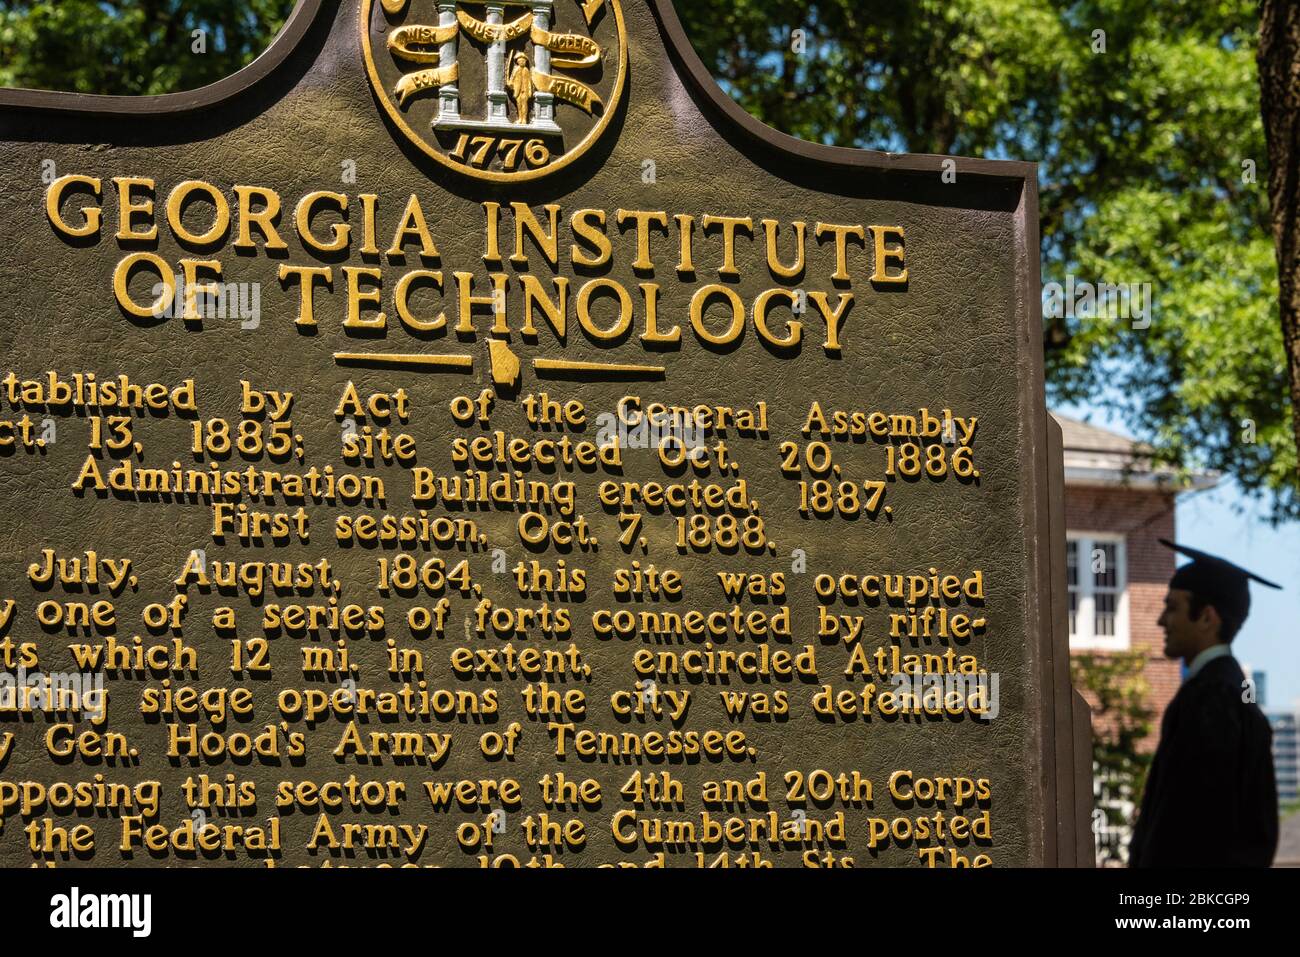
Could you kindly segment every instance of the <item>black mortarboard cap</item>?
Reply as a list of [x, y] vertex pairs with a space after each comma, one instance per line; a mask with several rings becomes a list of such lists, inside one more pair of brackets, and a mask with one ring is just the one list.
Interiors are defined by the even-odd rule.
[[1159, 539], [1162, 544], [1189, 557], [1192, 561], [1178, 568], [1171, 579], [1170, 587], [1191, 592], [1204, 602], [1213, 606], [1234, 633], [1246, 619], [1250, 606], [1249, 581], [1253, 580], [1276, 590], [1281, 586], [1220, 558], [1190, 547]]

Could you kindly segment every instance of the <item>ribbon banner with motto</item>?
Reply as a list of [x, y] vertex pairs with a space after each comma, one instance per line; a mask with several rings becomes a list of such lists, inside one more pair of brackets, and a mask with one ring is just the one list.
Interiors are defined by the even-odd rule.
[[559, 56], [553, 57], [551, 66], [563, 68], [580, 68], [592, 66], [599, 62], [601, 54], [601, 47], [592, 38], [576, 34], [552, 33], [534, 24], [531, 35], [532, 41]]
[[458, 79], [459, 73], [458, 64], [454, 63], [448, 66], [428, 69], [405, 75], [398, 81], [394, 88], [394, 92], [403, 108], [411, 97], [430, 90], [435, 90], [444, 85], [453, 83]]
[[503, 41], [508, 42], [523, 36], [528, 32], [533, 19], [532, 13], [526, 13], [510, 23], [494, 24], [479, 20], [462, 10], [457, 10], [457, 19], [463, 31], [474, 39], [487, 44]]
[[[532, 14], [527, 12], [509, 23], [493, 24], [477, 19], [463, 10], [456, 10], [457, 23], [442, 25], [416, 24], [399, 27], [388, 37], [387, 46], [394, 56], [416, 63], [440, 63], [441, 55], [440, 46], [454, 38], [459, 30], [474, 39], [486, 44], [514, 41], [528, 33], [532, 42], [557, 55], [550, 62], [555, 68], [576, 69], [592, 67], [600, 62], [602, 49], [594, 39], [579, 34], [552, 32], [534, 23]], [[571, 78], [543, 72], [533, 68], [532, 81], [539, 92], [548, 93], [593, 115], [595, 108], [604, 106], [598, 93], [585, 84]], [[456, 82], [459, 77], [458, 63], [404, 75], [393, 88], [400, 105], [404, 108], [411, 97]], [[407, 0], [383, 0], [384, 9], [391, 13], [399, 12]], [[599, 8], [599, 4], [583, 6], [584, 13], [590, 21]]]
[[440, 49], [427, 50], [420, 47], [439, 46], [455, 37], [459, 25], [438, 26], [421, 24], [399, 27], [388, 37], [387, 46], [393, 54], [409, 61], [438, 63], [440, 59]]
[[[387, 45], [394, 55], [408, 61], [419, 63], [440, 63], [441, 53], [439, 49], [422, 49], [431, 46], [438, 46], [454, 38], [459, 28], [457, 24], [442, 26], [419, 24], [399, 27], [388, 38]], [[404, 107], [411, 97], [457, 81], [459, 74], [458, 64], [452, 64], [422, 70], [402, 76], [394, 86], [394, 93], [398, 98], [399, 104]]]
[[593, 106], [603, 106], [602, 101], [595, 91], [579, 81], [566, 77], [543, 73], [533, 70], [532, 78], [537, 90], [550, 94], [578, 106], [586, 112], [594, 115]]

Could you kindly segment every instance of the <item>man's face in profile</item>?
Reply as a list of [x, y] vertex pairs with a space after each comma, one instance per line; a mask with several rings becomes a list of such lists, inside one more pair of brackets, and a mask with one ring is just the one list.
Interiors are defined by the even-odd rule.
[[1165, 631], [1164, 655], [1169, 658], [1183, 658], [1198, 650], [1199, 646], [1196, 640], [1199, 632], [1198, 624], [1189, 617], [1191, 593], [1185, 590], [1170, 588], [1166, 595], [1164, 609], [1157, 623]]

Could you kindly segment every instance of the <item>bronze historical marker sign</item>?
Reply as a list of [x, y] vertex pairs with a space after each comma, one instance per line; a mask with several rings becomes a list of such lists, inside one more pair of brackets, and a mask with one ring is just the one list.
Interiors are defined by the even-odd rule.
[[1036, 200], [1033, 166], [868, 153], [803, 144], [766, 130], [731, 104], [704, 74], [667, 0], [303, 0], [275, 45], [249, 69], [204, 91], [138, 100], [13, 91], [0, 94], [0, 284], [6, 350], [0, 378], [0, 861], [6, 864], [611, 866], [970, 866], [1074, 863], [1081, 750], [1062, 648], [1059, 539], [1039, 354]]

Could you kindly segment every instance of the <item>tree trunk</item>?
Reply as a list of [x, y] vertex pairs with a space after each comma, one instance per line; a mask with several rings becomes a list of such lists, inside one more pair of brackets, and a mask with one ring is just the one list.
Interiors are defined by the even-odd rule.
[[1300, 6], [1293, 0], [1261, 0], [1260, 38], [1257, 59], [1261, 88], [1261, 107], [1268, 155], [1271, 219], [1279, 276], [1281, 329], [1288, 362], [1293, 429], [1300, 450]]

